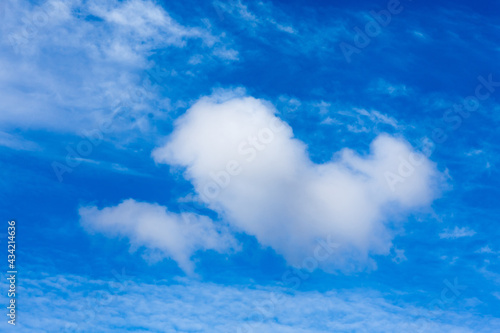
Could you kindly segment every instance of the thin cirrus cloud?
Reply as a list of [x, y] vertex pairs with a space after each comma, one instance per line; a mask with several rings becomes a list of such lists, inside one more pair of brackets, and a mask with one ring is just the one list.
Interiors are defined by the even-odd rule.
[[447, 229], [438, 235], [442, 239], [455, 239], [465, 237], [470, 237], [475, 235], [476, 233], [475, 231], [470, 229], [466, 227], [459, 228], [458, 226], [454, 226], [456, 227], [452, 230]]
[[[1, 127], [16, 127], [78, 132], [83, 128], [91, 128], [106, 119], [120, 101], [128, 106], [131, 115], [140, 118], [149, 113], [158, 113], [158, 109], [168, 110], [170, 106], [169, 96], [162, 96], [147, 84], [146, 70], [155, 70], [155, 63], [151, 58], [155, 53], [179, 54], [197, 52], [222, 62], [235, 61], [239, 55], [225, 39], [205, 26], [188, 26], [176, 21], [163, 7], [151, 1], [77, 1], [61, 1], [51, 0], [36, 5], [26, 1], [9, 2], [6, 6], [7, 14], [0, 28], [0, 45], [4, 50], [0, 56], [0, 98], [3, 102], [0, 108]], [[191, 66], [184, 59], [175, 63], [175, 75], [181, 76], [186, 74]]]
[[[223, 96], [203, 97], [175, 122], [175, 127], [166, 144], [153, 151], [155, 161], [185, 168], [185, 177], [192, 183], [199, 198], [222, 216], [237, 230], [255, 236], [263, 245], [271, 247], [286, 258], [288, 263], [297, 266], [319, 238], [330, 237], [343, 246], [341, 252], [324, 266], [329, 267], [344, 266], [348, 258], [364, 263], [369, 254], [388, 254], [394, 234], [389, 223], [399, 216], [429, 205], [439, 194], [438, 186], [441, 181], [441, 175], [433, 162], [416, 152], [405, 140], [381, 134], [370, 144], [370, 154], [362, 156], [347, 148], [342, 149], [327, 163], [315, 164], [308, 157], [306, 144], [294, 138], [291, 127], [276, 116], [273, 106], [267, 102], [250, 97], [232, 97]], [[419, 164], [401, 177], [401, 167], [410, 156], [418, 157]], [[400, 177], [396, 185], [393, 176]]]
[[[169, 283], [161, 280], [152, 283], [136, 282], [130, 272], [122, 270], [115, 273], [115, 279], [110, 281], [70, 275], [52, 275], [41, 277], [25, 276], [22, 297], [24, 308], [31, 313], [15, 328], [20, 332], [37, 332], [45, 331], [49, 322], [51, 331], [78, 332], [111, 332], [124, 331], [124, 327], [135, 327], [140, 323], [142, 331], [163, 332], [214, 332], [218, 333], [255, 332], [267, 333], [284, 332], [290, 333], [355, 332], [461, 332], [465, 333], [494, 332], [500, 323], [498, 318], [482, 317], [474, 311], [467, 310], [456, 312], [445, 309], [436, 311], [432, 305], [417, 306], [402, 301], [395, 305], [385, 300], [383, 293], [364, 289], [330, 291], [322, 293], [314, 291], [290, 293], [286, 288], [273, 286], [254, 288], [227, 286], [193, 281]], [[5, 321], [0, 323], [0, 329], [4, 329], [8, 325]], [[6, 289], [7, 283], [2, 281], [0, 286]], [[431, 300], [436, 296], [425, 293]]]

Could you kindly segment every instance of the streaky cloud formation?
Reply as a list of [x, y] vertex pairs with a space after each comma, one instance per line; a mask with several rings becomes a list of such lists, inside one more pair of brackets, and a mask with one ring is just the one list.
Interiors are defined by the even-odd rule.
[[[113, 280], [91, 279], [85, 276], [63, 275], [46, 276], [41, 278], [25, 277], [23, 292], [24, 307], [37, 316], [28, 316], [15, 328], [20, 332], [41, 332], [50, 324], [51, 331], [78, 332], [112, 332], [123, 331], [127, 328], [140, 326], [141, 331], [162, 332], [208, 332], [227, 333], [248, 332], [273, 333], [278, 332], [297, 333], [352, 332], [410, 332], [427, 333], [458, 332], [463, 333], [494, 332], [494, 328], [500, 326], [500, 319], [479, 316], [473, 311], [457, 311], [441, 310], [429, 305], [417, 306], [405, 302], [395, 305], [387, 301], [380, 292], [362, 289], [330, 291], [323, 293], [314, 291], [289, 293], [285, 288], [265, 286], [256, 288], [225, 286], [188, 280], [183, 282], [171, 283], [159, 280], [154, 283], [139, 283], [126, 271], [119, 271]], [[280, 302], [270, 303], [273, 298], [278, 298]], [[3, 321], [0, 328], [8, 325]], [[6, 287], [6, 283], [1, 282], [0, 286]], [[121, 317], [117, 313], [128, 315]]]
[[442, 239], [455, 239], [465, 237], [470, 237], [475, 235], [476, 233], [475, 231], [470, 229], [466, 227], [459, 228], [458, 226], [454, 226], [456, 227], [452, 230], [447, 229], [438, 235]]
[[353, 262], [359, 263], [358, 268], [366, 267], [371, 254], [389, 254], [394, 233], [391, 224], [417, 209], [428, 207], [438, 195], [442, 177], [435, 164], [422, 154], [416, 151], [404, 139], [381, 134], [372, 141], [369, 155], [361, 155], [347, 148], [336, 153], [329, 162], [322, 164], [313, 163], [308, 156], [306, 144], [295, 138], [291, 127], [275, 115], [276, 111], [270, 103], [251, 97], [231, 97], [226, 93], [223, 98], [218, 94], [200, 99], [175, 123], [175, 127], [166, 144], [155, 150], [152, 155], [157, 162], [185, 168], [185, 177], [193, 184], [198, 197], [227, 220], [235, 229], [254, 236], [265, 246], [269, 246], [285, 257], [289, 264], [298, 265], [319, 238], [328, 236], [341, 246], [338, 255], [323, 264], [323, 269], [354, 267]]
[[[5, 51], [0, 54], [0, 61], [3, 69], [0, 73], [0, 98], [4, 102], [0, 106], [0, 128], [20, 127], [24, 128], [47, 129], [59, 132], [81, 133], [83, 129], [93, 129], [114, 114], [119, 106], [127, 109], [131, 119], [124, 124], [114, 124], [114, 131], [126, 131], [132, 128], [148, 130], [147, 115], [171, 108], [169, 96], [161, 95], [151, 82], [154, 78], [146, 73], [160, 71], [152, 56], [158, 49], [173, 54], [186, 54], [187, 59], [194, 52], [225, 62], [237, 59], [238, 53], [221, 36], [213, 34], [202, 24], [192, 27], [177, 21], [158, 3], [151, 1], [130, 0], [84, 1], [79, 0], [63, 1], [41, 1], [39, 5], [23, 0], [19, 1], [8, 1], [9, 15], [2, 19], [0, 30], [0, 45]], [[176, 71], [165, 72], [165, 77], [184, 76], [190, 68], [186, 61], [177, 63]]]

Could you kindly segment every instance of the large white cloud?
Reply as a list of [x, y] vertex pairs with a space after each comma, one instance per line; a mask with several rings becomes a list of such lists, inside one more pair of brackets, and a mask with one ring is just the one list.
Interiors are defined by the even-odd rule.
[[153, 250], [159, 250], [162, 257], [171, 257], [186, 273], [193, 273], [194, 267], [191, 257], [197, 250], [204, 250], [227, 251], [237, 247], [235, 239], [223, 228], [215, 224], [208, 217], [190, 213], [184, 213], [178, 214], [170, 212], [164, 207], [157, 204], [144, 203], [129, 199], [114, 207], [108, 207], [101, 210], [94, 206], [82, 207], [79, 211], [82, 225], [90, 232], [99, 232], [110, 236], [127, 237], [130, 241], [132, 248], [146, 247]]
[[273, 106], [264, 101], [249, 97], [240, 97], [223, 100], [214, 96], [201, 99], [176, 121], [174, 130], [166, 144], [152, 152], [156, 162], [185, 167], [185, 177], [191, 181], [199, 197], [237, 229], [254, 236], [264, 245], [271, 247], [284, 256], [290, 264], [298, 265], [312, 249], [317, 239], [328, 237], [342, 245], [339, 253], [324, 267], [344, 266], [345, 261], [363, 262], [371, 254], [386, 254], [390, 250], [393, 234], [390, 223], [410, 211], [430, 204], [439, 194], [438, 186], [440, 175], [433, 163], [402, 139], [384, 135], [379, 136], [371, 143], [369, 155], [360, 155], [346, 148], [335, 154], [329, 163], [314, 164], [307, 155], [307, 145], [293, 137], [292, 128], [276, 116]]

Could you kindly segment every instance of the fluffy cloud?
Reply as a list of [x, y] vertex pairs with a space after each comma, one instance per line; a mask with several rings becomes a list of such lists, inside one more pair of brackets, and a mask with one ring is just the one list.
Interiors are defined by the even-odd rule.
[[176, 214], [168, 211], [166, 207], [155, 204], [144, 203], [129, 199], [114, 207], [108, 207], [101, 210], [94, 206], [80, 208], [81, 223], [89, 232], [99, 232], [110, 236], [129, 237], [132, 248], [136, 248], [144, 246], [149, 249], [161, 251], [161, 255], [172, 258], [186, 273], [192, 273], [194, 268], [193, 264], [190, 258], [197, 250], [214, 250], [219, 252], [228, 250], [236, 247], [236, 242], [233, 237], [207, 217], [189, 213]]
[[379, 136], [371, 143], [369, 155], [360, 155], [348, 148], [338, 151], [328, 163], [315, 164], [308, 157], [306, 145], [293, 137], [292, 128], [276, 116], [273, 106], [266, 102], [250, 97], [227, 98], [204, 97], [194, 105], [175, 123], [175, 127], [166, 144], [152, 152], [156, 162], [185, 167], [185, 178], [192, 182], [199, 197], [237, 229], [254, 236], [264, 245], [271, 247], [284, 256], [290, 264], [297, 265], [312, 249], [317, 239], [328, 236], [341, 245], [342, 251], [324, 266], [342, 265], [350, 258], [363, 263], [369, 254], [388, 254], [393, 236], [390, 222], [415, 209], [429, 205], [437, 197], [440, 177], [435, 165], [423, 155], [417, 152], [404, 140], [386, 135]]

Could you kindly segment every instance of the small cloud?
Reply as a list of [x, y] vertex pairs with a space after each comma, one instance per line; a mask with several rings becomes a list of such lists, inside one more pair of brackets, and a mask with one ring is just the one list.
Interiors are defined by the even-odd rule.
[[399, 127], [398, 126], [397, 121], [393, 118], [380, 113], [381, 112], [376, 111], [372, 111], [369, 116], [370, 118], [378, 123], [383, 123], [391, 126], [395, 128]]
[[113, 163], [105, 161], [85, 158], [77, 157], [73, 160], [83, 163], [87, 163], [88, 165], [107, 170], [112, 172], [116, 172], [124, 174], [145, 177], [149, 177], [149, 175], [136, 171], [125, 166], [117, 163]]
[[489, 245], [487, 245], [475, 251], [475, 253], [486, 254], [496, 254], [500, 253], [500, 252], [492, 250]]
[[288, 26], [284, 26], [280, 24], [276, 24], [276, 27], [280, 30], [284, 32], [291, 33], [289, 34], [294, 34], [296, 33], [294, 29], [292, 28], [294, 27]]
[[479, 155], [483, 153], [483, 151], [479, 149], [475, 149], [477, 150], [472, 150], [464, 154], [467, 156], [475, 156]]
[[248, 22], [253, 26], [257, 26], [261, 21], [249, 10], [247, 6], [242, 3], [241, 0], [233, 1], [228, 2], [224, 1], [218, 1], [214, 2], [214, 6], [221, 11], [240, 18]]
[[454, 265], [457, 261], [459, 258], [458, 256], [454, 256], [450, 258], [448, 256], [444, 255], [439, 257], [441, 258], [440, 259], [444, 261], [449, 261], [450, 266], [451, 265]]
[[493, 253], [492, 249], [487, 245], [487, 246], [481, 248], [480, 250], [476, 251], [476, 253]]
[[428, 38], [421, 32], [417, 31], [413, 31], [413, 35], [422, 40], [426, 40]]
[[224, 47], [220, 47], [222, 48], [218, 48], [214, 49], [213, 54], [218, 57], [227, 60], [235, 61], [239, 60], [238, 55], [239, 55], [238, 51], [237, 51], [233, 49], [228, 49]]
[[330, 106], [331, 108], [331, 103], [328, 103], [324, 101], [320, 101], [322, 102], [313, 103], [312, 106], [319, 109], [319, 113], [322, 114], [326, 114], [329, 110]]
[[444, 232], [440, 233], [439, 236], [442, 239], [455, 239], [465, 237], [470, 237], [476, 234], [476, 232], [466, 227], [460, 228], [456, 226], [451, 232], [449, 229], [445, 229]]
[[404, 253], [406, 252], [404, 250], [396, 249], [395, 247], [394, 252], [395, 254], [393, 258], [392, 257], [392, 261], [398, 264], [402, 262], [407, 261], [407, 258]]
[[295, 34], [296, 32], [292, 26], [287, 25], [283, 25], [279, 23], [277, 23], [274, 19], [270, 18], [268, 18], [268, 22], [275, 26], [278, 30], [289, 33], [290, 34]]
[[0, 147], [2, 146], [17, 150], [33, 151], [41, 149], [40, 148], [36, 143], [22, 138], [5, 132], [0, 132]]
[[341, 122], [336, 119], [330, 118], [332, 117], [327, 117], [327, 118], [323, 120], [320, 124], [323, 125], [342, 124]]
[[192, 65], [196, 65], [201, 63], [203, 58], [203, 56], [198, 54], [193, 56], [189, 59], [188, 63]]
[[382, 94], [389, 95], [393, 97], [402, 96], [406, 96], [411, 92], [409, 88], [405, 85], [401, 84], [396, 84], [390, 83], [382, 79], [378, 79], [372, 86], [369, 90], [373, 92], [376, 92]]
[[357, 117], [357, 126], [348, 125], [348, 129], [352, 132], [368, 132], [369, 130], [365, 127], [365, 123], [368, 119], [372, 124], [377, 125], [381, 124], [388, 125], [394, 128], [394, 129], [398, 129], [399, 127], [397, 120], [380, 112], [376, 110], [368, 110], [360, 108], [352, 108], [356, 112], [343, 111], [339, 112], [339, 114], [353, 117]]
[[368, 111], [368, 110], [360, 108], [353, 108], [352, 111], [338, 111], [337, 114], [344, 116], [357, 118], [356, 123], [347, 125], [348, 131], [355, 133], [367, 133], [371, 131], [380, 124], [392, 126], [395, 130], [399, 128], [398, 122], [393, 118], [384, 114], [380, 113], [379, 111], [373, 110]]
[[483, 303], [483, 302], [478, 299], [479, 298], [473, 297], [471, 298], [466, 298], [464, 301], [465, 308], [466, 307], [470, 308], [474, 308], [478, 306]]
[[282, 113], [291, 113], [295, 112], [302, 106], [302, 102], [299, 100], [295, 98], [286, 96], [285, 95], [281, 95], [278, 99], [280, 103], [281, 108], [280, 108]]
[[369, 129], [363, 126], [361, 127], [354, 126], [352, 125], [348, 125], [347, 128], [350, 132], [357, 133], [368, 133], [369, 131]]

